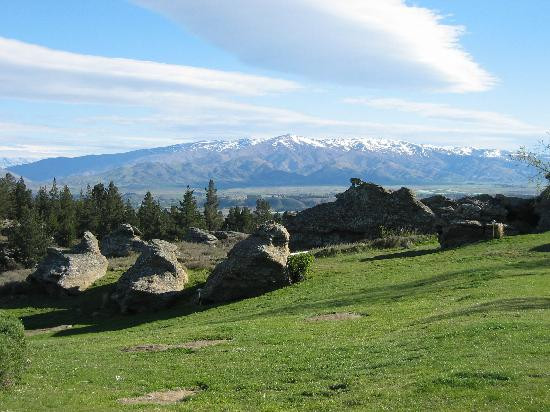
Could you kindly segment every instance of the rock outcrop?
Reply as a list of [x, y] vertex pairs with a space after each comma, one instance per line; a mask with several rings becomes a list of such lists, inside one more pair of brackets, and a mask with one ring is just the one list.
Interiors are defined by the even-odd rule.
[[285, 214], [284, 223], [290, 233], [290, 246], [292, 250], [301, 250], [333, 244], [358, 241], [380, 237], [382, 230], [401, 231], [405, 230], [420, 233], [435, 233], [436, 218], [433, 212], [416, 198], [410, 189], [404, 188], [395, 191], [387, 190], [375, 184], [362, 182], [357, 179], [352, 182], [352, 186], [343, 193], [336, 195], [336, 202], [321, 204], [293, 215]]
[[218, 242], [218, 238], [212, 234], [204, 230], [194, 227], [190, 227], [187, 233], [184, 238], [185, 241], [189, 242], [207, 244], [213, 245]]
[[143, 251], [147, 243], [140, 239], [141, 233], [137, 228], [129, 224], [122, 224], [114, 231], [101, 240], [101, 251], [104, 256], [111, 257], [123, 257], [128, 256], [133, 252], [139, 252]]
[[218, 239], [221, 240], [238, 241], [246, 239], [249, 235], [245, 233], [234, 231], [215, 231], [211, 233]]
[[501, 223], [482, 223], [478, 221], [466, 220], [461, 221], [454, 221], [444, 226], [439, 234], [439, 241], [442, 248], [451, 248], [460, 246], [466, 244], [477, 242], [482, 240], [499, 239], [504, 236], [504, 225]]
[[167, 242], [155, 239], [148, 243], [134, 265], [127, 270], [118, 281], [115, 292], [112, 297], [118, 304], [123, 313], [132, 312], [140, 312], [159, 309], [168, 305], [182, 292], [188, 280], [187, 274], [178, 261], [176, 255], [177, 247]]
[[473, 220], [481, 222], [483, 224], [492, 223], [493, 221], [503, 223], [507, 225], [507, 234], [528, 233], [533, 231], [537, 225], [539, 218], [534, 207], [534, 200], [530, 198], [509, 197], [501, 195], [492, 196], [486, 195], [481, 195], [461, 198], [456, 200], [452, 200], [440, 195], [422, 199], [422, 202], [428, 206], [435, 213], [439, 220], [439, 225], [443, 227], [455, 221]]
[[90, 287], [94, 282], [103, 277], [106, 273], [108, 265], [107, 259], [101, 254], [97, 240], [93, 234], [89, 232], [85, 232], [82, 241], [78, 245], [67, 251], [55, 248], [48, 248], [48, 253], [46, 257], [39, 265], [36, 271], [29, 276], [30, 281], [43, 285], [48, 293], [56, 294], [62, 292], [69, 294], [75, 294], [83, 291]]
[[201, 294], [202, 302], [217, 302], [230, 301], [252, 297], [289, 285], [291, 281], [286, 271], [287, 260], [290, 253], [288, 245], [289, 241], [289, 235], [286, 229], [281, 225], [271, 222], [260, 226], [252, 235], [236, 244], [230, 251], [226, 259], [217, 265], [208, 279], [205, 287]]

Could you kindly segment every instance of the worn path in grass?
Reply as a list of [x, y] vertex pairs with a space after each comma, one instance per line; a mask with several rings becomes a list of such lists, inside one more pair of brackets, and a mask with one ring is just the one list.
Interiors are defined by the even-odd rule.
[[[114, 314], [104, 298], [122, 271], [112, 271], [90, 291], [77, 298], [52, 299], [34, 295], [0, 299], [0, 307], [21, 317], [27, 329], [41, 329], [71, 324], [73, 328], [29, 336], [29, 367], [19, 388], [0, 394], [0, 410], [20, 411], [69, 410], [155, 410], [155, 405], [123, 404], [118, 400], [173, 390], [198, 390], [195, 394], [177, 403], [158, 406], [158, 410], [210, 411], [215, 410], [335, 410], [550, 410], [550, 233], [507, 238], [442, 252], [432, 243], [409, 250], [371, 251], [317, 259], [311, 276], [304, 282], [257, 298], [215, 307], [197, 306], [190, 300], [208, 273], [190, 271], [192, 284], [185, 300], [169, 310], [148, 315], [122, 316]], [[173, 345], [202, 340], [228, 340], [223, 344], [191, 350], [185, 347], [156, 352], [126, 352], [122, 349], [140, 345]], [[349, 312], [361, 316], [321, 316]]]

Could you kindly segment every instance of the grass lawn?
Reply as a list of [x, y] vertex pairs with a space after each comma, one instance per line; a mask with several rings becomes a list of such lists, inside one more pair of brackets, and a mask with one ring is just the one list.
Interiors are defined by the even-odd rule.
[[[102, 303], [122, 269], [112, 271], [88, 292], [76, 298], [52, 298], [35, 295], [0, 298], [0, 307], [20, 317], [28, 330], [71, 324], [73, 328], [29, 336], [28, 368], [21, 385], [0, 394], [0, 411], [89, 410], [187, 410], [192, 411], [235, 410], [252, 411], [291, 410], [458, 410], [550, 410], [550, 233], [507, 238], [442, 252], [432, 242], [407, 250], [373, 251], [316, 259], [312, 275], [304, 282], [252, 299], [220, 306], [196, 306], [191, 300], [194, 290], [206, 279], [206, 271], [190, 271], [191, 284], [189, 294], [171, 309], [147, 315], [120, 316]], [[174, 405], [122, 405], [118, 399], [178, 388], [200, 388], [200, 393]], [[120, 349], [139, 344], [178, 344], [205, 339], [230, 339], [224, 344], [196, 349], [181, 348], [159, 352], [125, 352]], [[310, 316], [349, 311], [363, 316], [347, 319], [307, 321]]]

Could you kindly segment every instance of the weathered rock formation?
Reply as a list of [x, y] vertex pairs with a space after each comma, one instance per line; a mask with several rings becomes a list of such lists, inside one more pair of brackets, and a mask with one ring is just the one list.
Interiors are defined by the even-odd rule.
[[410, 189], [404, 188], [395, 191], [387, 190], [380, 186], [370, 183], [361, 182], [356, 179], [350, 188], [343, 193], [336, 195], [336, 202], [321, 204], [293, 215], [285, 214], [284, 223], [290, 233], [290, 246], [292, 250], [308, 249], [333, 244], [357, 241], [379, 237], [383, 229], [396, 231], [407, 230], [422, 233], [435, 233], [436, 218], [433, 212], [416, 198]]
[[187, 233], [184, 238], [185, 241], [196, 243], [200, 243], [213, 245], [218, 242], [218, 238], [212, 234], [204, 230], [194, 227], [190, 227]]
[[499, 239], [504, 236], [504, 225], [501, 223], [482, 223], [478, 221], [466, 220], [461, 221], [454, 221], [444, 226], [439, 234], [439, 241], [442, 248], [450, 248], [460, 246], [465, 244], [477, 242], [482, 240]]
[[82, 241], [78, 245], [67, 251], [55, 248], [48, 248], [48, 253], [46, 257], [39, 265], [36, 271], [29, 276], [30, 281], [43, 285], [48, 293], [56, 294], [62, 292], [73, 294], [84, 291], [91, 286], [94, 282], [103, 277], [106, 273], [108, 265], [107, 259], [101, 254], [97, 240], [93, 234], [89, 232], [85, 232]]
[[122, 257], [129, 256], [133, 252], [142, 252], [147, 243], [140, 239], [141, 233], [137, 228], [129, 224], [122, 224], [114, 231], [101, 240], [101, 251], [104, 256], [111, 257]]
[[140, 312], [159, 309], [168, 305], [181, 293], [188, 280], [187, 274], [178, 261], [176, 255], [176, 246], [164, 241], [155, 239], [149, 242], [133, 266], [124, 273], [119, 280], [112, 298], [118, 303], [122, 312]]
[[454, 221], [473, 220], [481, 222], [483, 224], [490, 223], [494, 221], [507, 224], [507, 234], [527, 233], [532, 232], [535, 228], [539, 219], [534, 207], [534, 200], [530, 198], [509, 197], [501, 195], [492, 196], [486, 195], [481, 195], [452, 200], [440, 195], [433, 196], [428, 198], [422, 199], [423, 203], [430, 207], [439, 219], [439, 225], [443, 227]]
[[216, 302], [229, 301], [252, 297], [289, 285], [291, 281], [286, 271], [287, 260], [290, 253], [288, 245], [289, 241], [289, 234], [283, 226], [275, 223], [266, 223], [259, 228], [252, 235], [236, 244], [229, 252], [226, 260], [218, 264], [208, 279], [205, 287], [201, 295], [202, 300], [206, 302]]
[[234, 231], [213, 231], [215, 232], [211, 232], [217, 239], [221, 240], [238, 241], [246, 239], [249, 235], [245, 233]]

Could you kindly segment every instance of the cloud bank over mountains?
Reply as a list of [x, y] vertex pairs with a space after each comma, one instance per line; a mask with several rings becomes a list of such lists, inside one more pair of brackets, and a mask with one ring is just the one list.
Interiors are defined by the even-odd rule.
[[443, 24], [441, 15], [430, 9], [408, 5], [402, 0], [236, 0], [230, 1], [208, 0], [132, 0], [137, 4], [158, 12], [182, 24], [196, 35], [235, 55], [247, 64], [321, 80], [377, 88], [414, 88], [462, 93], [488, 90], [497, 80], [479, 65], [461, 46], [459, 42], [464, 30], [461, 26]]

